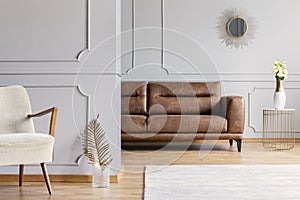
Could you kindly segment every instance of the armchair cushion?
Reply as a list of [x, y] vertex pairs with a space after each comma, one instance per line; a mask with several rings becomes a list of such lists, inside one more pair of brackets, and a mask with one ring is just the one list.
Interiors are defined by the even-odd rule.
[[6, 134], [0, 134], [0, 165], [6, 165], [29, 164], [33, 164], [45, 162], [52, 162], [52, 156], [54, 140], [54, 137], [47, 134], [37, 133], [8, 133]]

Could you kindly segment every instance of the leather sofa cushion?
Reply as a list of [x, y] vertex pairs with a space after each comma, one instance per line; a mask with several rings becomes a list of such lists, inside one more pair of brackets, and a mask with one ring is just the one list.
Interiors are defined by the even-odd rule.
[[176, 133], [180, 132], [184, 133], [204, 133], [209, 132], [214, 133], [227, 132], [227, 120], [222, 117], [214, 115], [151, 115], [148, 120], [148, 132], [172, 133]]
[[147, 111], [146, 107], [147, 103], [146, 104], [147, 98], [146, 96], [139, 96], [137, 97], [122, 97], [121, 104], [121, 108], [122, 114], [137, 114], [146, 115]]
[[217, 113], [218, 109], [217, 105], [220, 100], [220, 83], [218, 82], [159, 82], [152, 82], [148, 84], [149, 86], [149, 112], [151, 115], [156, 114], [206, 114]]
[[147, 94], [147, 82], [143, 81], [145, 82], [122, 82], [121, 89], [121, 96], [124, 97], [131, 97], [142, 96], [146, 96]]
[[147, 117], [144, 115], [121, 115], [121, 126], [122, 132], [130, 133], [130, 132], [134, 133], [141, 132], [146, 132], [147, 123]]
[[122, 82], [121, 93], [122, 97], [121, 102], [121, 110], [122, 114], [143, 114], [143, 115], [147, 113], [147, 86], [147, 82]]

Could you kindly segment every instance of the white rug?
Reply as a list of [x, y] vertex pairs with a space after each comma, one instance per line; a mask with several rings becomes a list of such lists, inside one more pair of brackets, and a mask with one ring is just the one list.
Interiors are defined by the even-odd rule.
[[145, 169], [145, 179], [144, 200], [160, 200], [172, 199], [170, 200], [184, 199], [188, 200], [193, 199], [197, 199], [209, 200], [213, 199], [222, 200], [226, 199], [251, 200], [279, 200], [300, 199], [300, 165], [172, 165], [168, 166], [148, 165]]

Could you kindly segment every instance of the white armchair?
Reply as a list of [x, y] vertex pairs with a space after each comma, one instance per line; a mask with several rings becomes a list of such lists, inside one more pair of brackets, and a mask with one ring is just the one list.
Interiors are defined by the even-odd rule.
[[[35, 164], [40, 163], [49, 194], [52, 193], [50, 182], [45, 163], [53, 161], [53, 156], [54, 134], [57, 110], [56, 106], [36, 114], [31, 114], [31, 107], [29, 97], [24, 87], [20, 86], [9, 86], [7, 87], [0, 87], [0, 165], [19, 165], [19, 186], [22, 186], [24, 167], [25, 164]], [[33, 121], [32, 117], [38, 117], [46, 114], [52, 112], [49, 129], [49, 134], [39, 133], [35, 132]]]

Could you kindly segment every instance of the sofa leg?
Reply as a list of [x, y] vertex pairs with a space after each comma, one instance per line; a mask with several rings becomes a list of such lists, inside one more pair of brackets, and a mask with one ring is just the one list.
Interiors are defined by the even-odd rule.
[[229, 142], [230, 146], [233, 146], [233, 140], [231, 139], [229, 139]]
[[22, 164], [20, 165], [19, 166], [19, 186], [22, 186], [23, 180], [24, 169], [24, 165]]
[[241, 152], [242, 140], [243, 139], [240, 139], [236, 140], [237, 144], [237, 148], [238, 152]]

